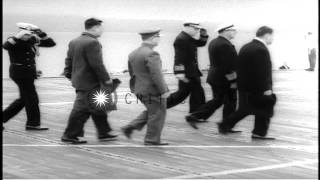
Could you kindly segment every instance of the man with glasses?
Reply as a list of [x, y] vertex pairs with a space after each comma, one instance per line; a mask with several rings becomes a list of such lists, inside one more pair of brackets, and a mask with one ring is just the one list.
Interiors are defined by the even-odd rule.
[[[174, 73], [179, 81], [178, 90], [170, 95], [167, 100], [167, 108], [173, 107], [182, 102], [190, 95], [189, 110], [190, 113], [194, 112], [198, 108], [205, 103], [205, 98], [204, 91], [202, 87], [200, 78], [202, 74], [198, 66], [198, 61], [197, 48], [200, 47], [205, 46], [207, 41], [208, 37], [206, 30], [201, 27], [199, 23], [190, 22], [186, 22], [184, 25], [183, 30], [176, 38], [174, 42], [175, 55], [174, 66]], [[195, 122], [187, 122], [191, 125]]]
[[[235, 26], [232, 24], [221, 24], [217, 29], [219, 36], [211, 41], [208, 48], [209, 52], [210, 63], [210, 67], [208, 75], [207, 80], [212, 89], [213, 95], [213, 99], [209, 101], [205, 104], [200, 107], [195, 111], [187, 116], [186, 117], [186, 121], [196, 122], [200, 122], [203, 118], [203, 120], [207, 120], [221, 105], [224, 105], [223, 110], [223, 117], [225, 118], [229, 115], [235, 111], [237, 98], [236, 93], [236, 79], [235, 66], [237, 55], [236, 49], [235, 48], [231, 41], [235, 36], [237, 32]], [[230, 132], [239, 132], [237, 131], [230, 130]], [[196, 125], [192, 126], [197, 129]]]

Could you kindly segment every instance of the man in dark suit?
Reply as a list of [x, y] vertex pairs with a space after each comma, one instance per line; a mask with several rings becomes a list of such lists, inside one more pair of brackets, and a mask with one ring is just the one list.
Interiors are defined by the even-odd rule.
[[255, 119], [254, 128], [252, 132], [252, 139], [264, 139], [270, 140], [275, 139], [266, 135], [270, 124], [270, 119], [273, 115], [273, 109], [276, 102], [276, 97], [272, 90], [272, 66], [269, 52], [267, 45], [271, 44], [273, 40], [273, 30], [266, 26], [258, 28], [255, 39], [242, 47], [239, 53], [239, 59], [236, 66], [237, 78], [237, 82], [239, 93], [239, 106], [238, 110], [227, 117], [220, 124], [218, 122], [219, 132], [224, 134], [229, 132], [236, 124], [238, 122], [249, 114], [255, 115]]
[[67, 78], [71, 79], [73, 87], [76, 89], [76, 99], [68, 121], [68, 124], [62, 137], [61, 140], [65, 142], [76, 143], [85, 143], [87, 142], [78, 138], [84, 135], [83, 127], [85, 123], [91, 115], [98, 132], [98, 138], [100, 141], [109, 140], [113, 140], [117, 136], [111, 134], [111, 128], [107, 120], [107, 115], [105, 111], [96, 109], [90, 106], [90, 99], [89, 99], [91, 91], [102, 85], [112, 84], [112, 81], [103, 63], [102, 52], [102, 47], [97, 38], [102, 35], [103, 31], [102, 20], [91, 18], [85, 21], [85, 27], [86, 31], [79, 37], [72, 40], [69, 44], [69, 48], [67, 53], [67, 57], [65, 61], [65, 66], [64, 73]]
[[[211, 41], [209, 45], [210, 68], [208, 74], [207, 81], [210, 85], [212, 89], [213, 95], [213, 99], [209, 101], [205, 104], [201, 106], [195, 111], [186, 117], [187, 121], [192, 122], [198, 122], [202, 119], [207, 120], [222, 104], [224, 105], [223, 112], [223, 117], [226, 117], [235, 111], [237, 98], [236, 93], [236, 79], [235, 66], [237, 55], [236, 49], [230, 40], [234, 38], [237, 32], [233, 24], [221, 24], [217, 29], [219, 36]], [[194, 128], [198, 128], [195, 124], [192, 124]]]
[[152, 49], [159, 44], [159, 29], [155, 29], [153, 30], [147, 30], [140, 32], [143, 42], [141, 46], [132, 52], [129, 56], [128, 67], [131, 78], [130, 85], [131, 90], [139, 99], [143, 103], [147, 110], [143, 111], [138, 117], [122, 128], [123, 132], [127, 138], [130, 138], [133, 130], [141, 130], [147, 124], [147, 131], [144, 140], [144, 145], [167, 145], [168, 143], [161, 142], [161, 133], [163, 128], [166, 115], [166, 99], [169, 94], [169, 90], [163, 76], [162, 71], [160, 54]]
[[3, 48], [7, 50], [9, 54], [10, 62], [10, 70], [9, 68], [10, 77], [18, 86], [20, 94], [20, 98], [16, 100], [6, 108], [3, 112], [3, 121], [4, 123], [8, 121], [18, 113], [25, 107], [27, 115], [26, 130], [47, 130], [49, 128], [41, 127], [40, 116], [39, 101], [35, 86], [34, 81], [40, 75], [36, 68], [36, 62], [35, 60], [39, 53], [38, 47], [52, 47], [56, 45], [53, 39], [49, 38], [46, 33], [42, 31], [36, 26], [31, 24], [23, 23], [23, 27], [18, 25], [21, 30], [17, 35], [8, 38], [8, 40], [4, 43]]
[[202, 87], [200, 78], [202, 74], [198, 66], [198, 61], [197, 48], [200, 47], [205, 46], [207, 41], [208, 37], [206, 30], [201, 27], [199, 23], [187, 22], [189, 23], [184, 23], [184, 28], [182, 32], [177, 36], [174, 42], [175, 55], [174, 66], [174, 73], [179, 80], [178, 90], [170, 95], [167, 100], [167, 108], [173, 107], [182, 102], [190, 95], [189, 112], [191, 113], [195, 111], [200, 106], [205, 103], [205, 98], [204, 91]]

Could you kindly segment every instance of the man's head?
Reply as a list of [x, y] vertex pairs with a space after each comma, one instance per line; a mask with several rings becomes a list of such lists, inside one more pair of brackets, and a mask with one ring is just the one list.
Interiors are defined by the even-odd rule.
[[154, 46], [157, 46], [159, 44], [160, 40], [160, 31], [162, 30], [158, 29], [154, 29], [150, 30], [145, 30], [138, 33], [140, 34], [143, 41], [144, 42], [145, 42]]
[[187, 33], [188, 34], [193, 37], [197, 36], [200, 32], [201, 27], [199, 23], [189, 22], [187, 22], [183, 24], [184, 28], [183, 26], [183, 31]]
[[103, 33], [103, 29], [104, 31], [102, 24], [103, 21], [95, 18], [90, 18], [85, 21], [85, 30], [89, 33], [97, 37], [100, 37]]
[[261, 27], [257, 30], [256, 35], [257, 37], [264, 40], [266, 44], [270, 45], [271, 43], [272, 45], [273, 39], [273, 29], [267, 26], [263, 26]]
[[217, 28], [217, 33], [218, 31], [219, 35], [223, 36], [228, 39], [230, 40], [235, 38], [235, 37], [237, 33], [237, 31], [234, 25], [232, 24], [222, 24]]

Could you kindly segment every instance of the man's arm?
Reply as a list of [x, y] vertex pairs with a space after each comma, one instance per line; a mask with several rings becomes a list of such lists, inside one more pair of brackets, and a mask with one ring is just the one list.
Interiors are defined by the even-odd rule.
[[65, 63], [64, 74], [66, 78], [71, 79], [72, 73], [72, 57], [73, 55], [71, 42], [70, 41], [69, 46], [67, 53], [67, 56], [65, 60]]
[[260, 50], [256, 52], [255, 56], [256, 68], [255, 66], [256, 77], [254, 78], [257, 78], [258, 86], [259, 90], [264, 92], [267, 91], [271, 90], [272, 92], [272, 67], [270, 57], [268, 52], [266, 51], [268, 50]]
[[151, 78], [161, 94], [163, 94], [169, 91], [169, 90], [166, 83], [165, 82], [163, 75], [161, 71], [161, 61], [160, 56], [157, 52], [153, 52], [153, 53], [149, 55], [146, 59], [146, 64], [149, 70]]
[[184, 75], [185, 73], [185, 61], [187, 57], [186, 56], [187, 53], [186, 52], [187, 50], [185, 42], [183, 40], [177, 39], [174, 43], [175, 54], [174, 61], [174, 74], [177, 75]]
[[16, 42], [17, 39], [14, 37], [9, 37], [5, 43], [3, 44], [3, 48], [7, 50], [10, 50], [15, 46]]
[[37, 36], [40, 37], [40, 42], [38, 46], [41, 47], [52, 47], [56, 45], [56, 44], [52, 38], [48, 37], [46, 33], [39, 29], [39, 30], [36, 31]]
[[52, 47], [56, 45], [56, 44], [52, 38], [47, 37], [43, 39], [40, 39], [40, 44], [37, 46], [42, 47]]
[[196, 43], [198, 47], [200, 47], [205, 46], [209, 37], [207, 33], [206, 29], [202, 28], [201, 30], [200, 28], [200, 36], [199, 40], [195, 40]]
[[103, 82], [108, 81], [110, 81], [110, 77], [103, 63], [102, 50], [100, 43], [97, 41], [93, 41], [85, 47], [85, 53], [87, 61], [89, 65], [92, 69], [96, 75], [99, 81]]

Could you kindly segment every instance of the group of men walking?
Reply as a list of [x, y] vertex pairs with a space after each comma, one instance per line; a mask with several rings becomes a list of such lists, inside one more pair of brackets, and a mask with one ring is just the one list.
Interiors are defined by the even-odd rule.
[[[201, 84], [201, 72], [198, 65], [197, 48], [205, 46], [209, 37], [206, 30], [199, 23], [185, 22], [181, 33], [177, 36], [174, 42], [175, 55], [174, 60], [174, 73], [178, 80], [178, 88], [176, 92], [170, 93], [162, 72], [160, 53], [153, 50], [159, 43], [161, 29], [156, 29], [141, 31], [142, 45], [129, 54], [128, 66], [130, 77], [130, 90], [136, 95], [146, 108], [139, 116], [121, 129], [127, 138], [131, 138], [133, 132], [147, 126], [144, 145], [168, 145], [161, 141], [161, 133], [164, 126], [167, 109], [182, 103], [189, 95], [189, 113], [186, 117], [186, 121], [194, 128], [198, 129], [197, 124], [206, 122], [216, 109], [223, 105], [223, 114], [222, 121], [218, 123], [219, 132], [223, 134], [240, 132], [233, 129], [236, 124], [247, 115], [255, 115], [255, 125], [251, 137], [257, 139], [275, 139], [267, 136], [267, 132], [275, 103], [276, 97], [272, 90], [272, 77], [270, 56], [267, 45], [272, 43], [273, 30], [267, 26], [259, 27], [254, 40], [243, 46], [238, 54], [231, 40], [236, 36], [237, 30], [233, 24], [220, 25], [217, 29], [219, 36], [210, 42], [209, 47], [210, 66], [207, 81], [211, 87], [213, 96], [212, 100], [206, 102], [205, 93]], [[114, 82], [109, 75], [103, 63], [102, 54], [102, 47], [97, 38], [101, 36], [103, 32], [102, 20], [92, 18], [85, 20], [85, 32], [79, 37], [72, 40], [69, 44], [65, 65], [64, 74], [71, 82], [76, 91], [76, 97], [67, 126], [61, 140], [65, 142], [76, 143], [87, 143], [81, 139], [84, 135], [84, 124], [91, 115], [97, 129], [98, 139], [102, 141], [107, 140], [114, 140], [117, 136], [111, 133], [112, 129], [108, 123], [106, 111], [92, 106], [88, 97], [92, 90], [98, 88], [115, 86]], [[9, 106], [4, 112], [4, 123], [15, 115], [25, 106], [27, 113], [27, 130], [45, 130], [49, 129], [40, 126], [40, 114], [38, 104], [38, 99], [34, 84], [36, 78], [35, 57], [39, 47], [51, 47], [55, 45], [54, 41], [38, 28], [30, 25], [25, 28], [14, 37], [9, 37], [3, 47], [9, 52], [10, 60], [10, 77], [15, 81], [19, 88], [21, 97]], [[239, 106], [236, 110], [237, 98], [237, 90], [239, 94]], [[14, 74], [22, 74], [18, 77]]]

